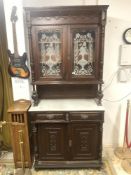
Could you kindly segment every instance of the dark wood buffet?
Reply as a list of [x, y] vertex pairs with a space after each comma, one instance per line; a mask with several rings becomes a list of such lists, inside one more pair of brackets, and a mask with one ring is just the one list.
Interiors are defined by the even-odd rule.
[[25, 12], [26, 22], [25, 26], [28, 31], [28, 38], [29, 44], [32, 87], [32, 97], [33, 101], [32, 105], [28, 111], [28, 120], [29, 136], [31, 155], [34, 161], [34, 166], [36, 169], [43, 168], [96, 168], [100, 168], [102, 164], [102, 139], [104, 116], [104, 109], [101, 102], [103, 95], [102, 91], [103, 77], [104, 38], [105, 34], [106, 14], [108, 6], [104, 5], [97, 6], [81, 6], [33, 8], [25, 8]]

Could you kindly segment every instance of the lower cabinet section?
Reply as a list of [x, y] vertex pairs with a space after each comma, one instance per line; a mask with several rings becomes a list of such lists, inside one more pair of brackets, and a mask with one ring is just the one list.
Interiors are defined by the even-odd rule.
[[91, 168], [95, 167], [96, 168], [100, 168], [102, 164], [102, 128], [104, 117], [104, 111], [94, 111], [92, 112], [62, 112], [64, 113], [56, 112], [51, 113], [47, 112], [30, 112], [30, 123], [31, 133], [30, 142], [33, 149], [31, 154], [34, 155], [35, 160], [34, 165], [36, 169], [39, 168], [82, 168], [86, 167]]

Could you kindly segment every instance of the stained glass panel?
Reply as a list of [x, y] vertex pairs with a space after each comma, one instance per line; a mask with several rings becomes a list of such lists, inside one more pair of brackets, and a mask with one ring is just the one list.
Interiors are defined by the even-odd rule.
[[72, 75], [77, 76], [88, 75], [92, 75], [94, 71], [93, 66], [94, 54], [93, 56], [94, 49], [94, 45], [95, 33], [91, 31], [92, 32], [89, 31], [85, 32], [75, 32], [73, 36], [73, 57], [74, 55], [73, 70]]
[[40, 71], [41, 77], [48, 77], [55, 76], [59, 77], [61, 73], [61, 66], [62, 62], [61, 53], [62, 46], [61, 45], [61, 35], [60, 31], [40, 31], [38, 35], [40, 46], [41, 59], [40, 61], [41, 69]]

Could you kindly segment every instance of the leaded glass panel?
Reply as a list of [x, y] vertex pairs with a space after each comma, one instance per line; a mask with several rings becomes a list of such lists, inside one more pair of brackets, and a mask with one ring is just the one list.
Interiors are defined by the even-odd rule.
[[93, 75], [94, 71], [93, 63], [94, 59], [94, 47], [95, 33], [92, 31], [86, 31], [82, 32], [74, 32], [73, 37], [73, 58], [74, 56], [73, 63], [73, 68], [72, 75], [76, 76]]
[[61, 35], [60, 31], [50, 30], [48, 31], [40, 31], [38, 34], [39, 41], [40, 45], [39, 45], [41, 57], [40, 60], [40, 76], [43, 77], [60, 77], [61, 73], [61, 68], [62, 60], [61, 55], [62, 51], [61, 40]]

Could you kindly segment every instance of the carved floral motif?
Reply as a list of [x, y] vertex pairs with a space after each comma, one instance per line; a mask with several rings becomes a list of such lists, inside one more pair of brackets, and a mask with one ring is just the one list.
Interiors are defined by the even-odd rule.
[[53, 132], [52, 134], [51, 132], [49, 141], [50, 143], [49, 142], [50, 147], [49, 145], [50, 151], [56, 151], [57, 146], [56, 139], [57, 141], [56, 136]]

